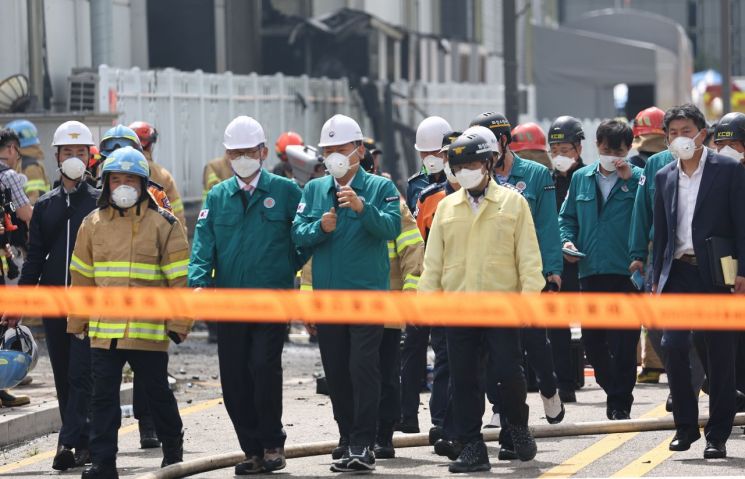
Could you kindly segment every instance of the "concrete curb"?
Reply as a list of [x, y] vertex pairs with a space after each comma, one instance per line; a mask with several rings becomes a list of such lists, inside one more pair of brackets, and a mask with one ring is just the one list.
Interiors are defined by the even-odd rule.
[[[675, 430], [674, 419], [670, 416], [660, 418], [613, 421], [604, 421], [550, 425], [538, 425], [530, 428], [536, 438], [606, 434], [666, 430]], [[159, 470], [139, 476], [137, 479], [174, 479], [234, 466], [245, 459], [245, 455], [241, 450], [187, 461], [169, 466]], [[285, 447], [286, 459], [329, 454], [337, 444], [334, 440], [324, 442], [308, 443]], [[394, 436], [394, 447], [399, 448], [429, 446], [428, 433]], [[500, 428], [482, 430], [485, 441], [498, 441]], [[736, 414], [734, 426], [745, 425], [745, 413]], [[699, 425], [703, 426], [708, 420], [708, 415], [699, 417]]]
[[[28, 408], [28, 413], [20, 415], [0, 418], [0, 447], [8, 446], [55, 432], [58, 432], [61, 426], [61, 419], [59, 413], [58, 401], [51, 401], [33, 409]], [[131, 404], [133, 395], [132, 390], [132, 383], [127, 383], [122, 385], [120, 392], [120, 403], [125, 404]]]

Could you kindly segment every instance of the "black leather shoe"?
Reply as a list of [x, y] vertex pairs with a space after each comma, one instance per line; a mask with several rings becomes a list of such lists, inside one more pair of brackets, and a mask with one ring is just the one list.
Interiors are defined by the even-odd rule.
[[143, 416], [138, 422], [138, 426], [140, 437], [140, 448], [142, 449], [161, 448], [161, 441], [159, 440], [155, 430], [155, 426], [152, 417], [148, 416]]
[[258, 456], [250, 456], [244, 461], [236, 465], [234, 469], [234, 475], [250, 475], [260, 473], [264, 471], [263, 458]]
[[391, 459], [395, 458], [395, 449], [392, 443], [392, 439], [384, 438], [378, 438], [375, 444], [373, 449], [374, 455], [376, 459]]
[[82, 467], [87, 464], [91, 464], [91, 457], [89, 449], [80, 448], [76, 448], [75, 453], [75, 467]]
[[624, 410], [613, 410], [611, 414], [611, 420], [629, 420], [630, 418], [629, 412]]
[[691, 444], [696, 441], [701, 437], [700, 431], [697, 429], [693, 430], [685, 431], [683, 430], [677, 431], [674, 437], [669, 446], [669, 450], [678, 452], [685, 451], [689, 449]]
[[501, 461], [517, 460], [518, 458], [513, 446], [509, 446], [501, 445], [498, 455], [498, 459]]
[[163, 459], [160, 467], [166, 467], [173, 464], [183, 462], [183, 431], [180, 435], [172, 438], [164, 438], [162, 442]]
[[437, 441], [434, 446], [434, 452], [439, 456], [449, 457], [447, 458], [454, 462], [459, 456], [463, 449], [463, 445], [456, 441], [450, 441], [444, 438]]
[[349, 439], [346, 437], [340, 437], [338, 444], [332, 451], [332, 459], [337, 460], [341, 459], [345, 454], [348, 454], [349, 444]]
[[667, 412], [672, 412], [673, 408], [673, 401], [672, 396], [670, 393], [667, 398], [665, 408]]
[[75, 456], [71, 448], [65, 447], [67, 446], [60, 445], [55, 456], [53, 460], [52, 469], [59, 471], [64, 471], [71, 468], [75, 467]]
[[726, 458], [726, 447], [724, 441], [708, 441], [703, 455], [705, 459], [711, 459]]
[[429, 444], [433, 446], [438, 440], [444, 438], [444, 432], [442, 427], [438, 426], [434, 426], [430, 428], [428, 438]]
[[449, 465], [449, 472], [454, 473], [466, 473], [483, 471], [487, 471], [491, 469], [485, 443], [480, 440], [468, 443], [464, 446], [462, 451], [455, 461]]
[[108, 463], [106, 464], [94, 464], [89, 467], [85, 469], [81, 475], [81, 479], [118, 479], [118, 474], [115, 463]]

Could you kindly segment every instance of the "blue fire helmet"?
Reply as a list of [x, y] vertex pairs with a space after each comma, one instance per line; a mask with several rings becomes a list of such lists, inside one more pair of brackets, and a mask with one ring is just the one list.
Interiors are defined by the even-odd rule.
[[12, 350], [0, 350], [0, 390], [10, 389], [18, 385], [27, 375], [31, 364], [31, 356], [24, 352]]
[[125, 173], [139, 176], [147, 180], [150, 173], [149, 166], [145, 157], [141, 152], [129, 146], [114, 150], [103, 164], [102, 175], [106, 175], [110, 173]]
[[38, 131], [35, 125], [31, 121], [21, 119], [19, 120], [14, 120], [8, 123], [5, 127], [14, 131], [18, 136], [20, 140], [20, 147], [25, 148], [31, 146], [41, 144], [38, 135]]

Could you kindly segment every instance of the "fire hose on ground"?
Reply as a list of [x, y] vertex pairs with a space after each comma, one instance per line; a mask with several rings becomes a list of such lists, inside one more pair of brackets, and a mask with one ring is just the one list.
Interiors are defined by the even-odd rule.
[[[568, 437], [592, 435], [674, 430], [675, 426], [671, 416], [660, 418], [653, 418], [611, 421], [603, 421], [531, 426], [534, 438]], [[195, 459], [172, 465], [151, 473], [142, 475], [137, 479], [169, 479], [178, 478], [234, 466], [245, 460], [245, 453], [238, 451]], [[333, 448], [337, 446], [336, 441], [326, 441], [286, 446], [285, 451], [287, 459], [324, 455], [330, 454]], [[429, 446], [427, 433], [394, 436], [393, 444], [395, 448], [423, 447]], [[498, 441], [500, 428], [496, 428], [483, 431], [484, 440], [488, 442]], [[734, 422], [735, 427], [745, 425], [745, 413], [736, 414]], [[708, 416], [702, 415], [699, 419], [699, 426], [703, 426], [708, 420]]]

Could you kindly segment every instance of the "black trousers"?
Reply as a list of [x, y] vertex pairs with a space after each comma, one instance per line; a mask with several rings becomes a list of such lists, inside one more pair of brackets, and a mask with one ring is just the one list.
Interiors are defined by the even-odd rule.
[[[553, 397], [557, 392], [557, 381], [554, 369], [552, 347], [547, 335], [546, 329], [536, 328], [523, 328], [520, 332], [521, 343], [530, 365], [534, 370], [540, 393], [547, 398]], [[499, 399], [497, 391], [497, 386], [495, 365], [490, 362], [487, 372], [486, 393], [488, 399], [493, 406], [493, 413], [499, 413]]]
[[349, 438], [351, 446], [369, 446], [374, 443], [377, 427], [381, 385], [380, 358], [380, 345], [384, 331], [383, 326], [356, 325], [317, 325], [318, 338], [322, 361], [327, 381], [335, 419], [339, 429], [340, 436]]
[[66, 332], [67, 323], [66, 318], [43, 318], [43, 325], [45, 332], [45, 340], [52, 368], [62, 424], [58, 440], [61, 445], [83, 449], [88, 448], [89, 432], [89, 411], [92, 386], [91, 377], [91, 361], [89, 339], [81, 340]]
[[401, 416], [400, 398], [401, 384], [400, 374], [401, 368], [401, 329], [385, 328], [380, 345], [380, 359], [381, 389], [378, 420], [379, 424], [378, 431], [382, 434], [392, 434], [394, 425], [398, 422]]
[[255, 455], [263, 456], [264, 450], [284, 446], [286, 436], [282, 423], [282, 386], [283, 374], [281, 358], [283, 349], [286, 327], [285, 323], [246, 323], [222, 322], [217, 324], [219, 366], [225, 406], [238, 437], [241, 448], [248, 457]]
[[433, 385], [429, 403], [432, 424], [444, 428], [448, 409], [450, 382], [450, 370], [448, 362], [447, 346], [445, 328], [440, 327], [414, 326], [407, 326], [402, 355], [401, 386], [401, 397], [402, 423], [418, 423], [418, 409], [420, 401], [420, 390], [426, 374], [427, 358], [427, 347], [430, 342], [436, 357], [433, 371]]
[[[710, 416], [704, 430], [708, 441], [726, 441], [730, 435], [736, 410], [735, 383], [735, 363], [738, 334], [728, 331], [702, 331], [698, 330], [693, 332], [693, 340], [709, 381], [709, 404]], [[698, 398], [691, 380], [691, 367], [689, 359], [691, 336], [690, 331], [666, 330], [663, 336], [662, 345], [665, 351], [665, 366], [673, 399], [673, 414], [677, 430], [689, 430], [698, 427]], [[663, 293], [706, 293], [707, 289], [702, 280], [697, 266], [674, 260], [668, 281]]]
[[[571, 332], [569, 328], [554, 328], [547, 330], [552, 352], [554, 365], [557, 381], [557, 385], [560, 390], [572, 391], [576, 389], [575, 374], [572, 364], [571, 343]], [[578, 266], [577, 263], [570, 263], [565, 260], [563, 264], [562, 283], [562, 292], [579, 292]]]
[[571, 350], [571, 330], [568, 328], [554, 328], [546, 330], [550, 341], [557, 386], [561, 390], [572, 391], [576, 389], [576, 382], [574, 374], [574, 369], [572, 365]]
[[[452, 407], [454, 428], [457, 439], [464, 443], [483, 439], [480, 431], [485, 407], [482, 379], [485, 372], [484, 367], [494, 366], [500, 399], [500, 412], [512, 425], [527, 425], [529, 408], [526, 403], [527, 389], [522, 364], [522, 355], [518, 329], [505, 328], [447, 328], [447, 341], [451, 375], [453, 403]], [[484, 352], [488, 354], [487, 366], [483, 365]]]
[[118, 449], [118, 431], [121, 424], [121, 415], [119, 391], [121, 383], [122, 368], [128, 362], [135, 376], [139, 376], [148, 392], [148, 399], [158, 437], [162, 440], [174, 440], [182, 434], [183, 426], [175, 398], [169, 387], [167, 378], [168, 352], [116, 349], [115, 340], [112, 349], [91, 348], [91, 356], [93, 387], [91, 406], [91, 417], [90, 448], [92, 459], [95, 464], [106, 464], [115, 462]]
[[[587, 357], [594, 369], [596, 380], [606, 393], [608, 413], [615, 410], [630, 412], [633, 402], [633, 391], [636, 381], [636, 374], [637, 362], [636, 351], [641, 331], [637, 329], [629, 330], [606, 329], [582, 329], [582, 339]], [[632, 292], [633, 286], [626, 275], [595, 275], [580, 279], [580, 287], [583, 292]]]

